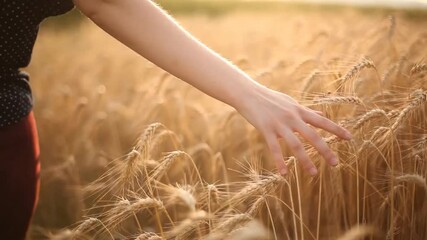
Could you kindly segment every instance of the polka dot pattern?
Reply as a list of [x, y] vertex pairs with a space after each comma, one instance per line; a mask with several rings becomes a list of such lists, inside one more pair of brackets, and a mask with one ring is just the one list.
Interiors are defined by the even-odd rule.
[[30, 61], [33, 48], [38, 33], [39, 25], [45, 18], [62, 14], [70, 10], [74, 7], [72, 0], [0, 0], [0, 128], [17, 122], [31, 111], [33, 104], [32, 94], [29, 83], [29, 78], [27, 74], [20, 71], [19, 69], [28, 65]]

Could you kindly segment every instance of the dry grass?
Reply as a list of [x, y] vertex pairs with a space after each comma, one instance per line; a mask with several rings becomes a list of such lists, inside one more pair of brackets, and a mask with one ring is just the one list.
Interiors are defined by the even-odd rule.
[[251, 13], [236, 13], [211, 19], [202, 16], [180, 17], [180, 22], [202, 40], [238, 65], [263, 84], [296, 97], [304, 104], [318, 110], [351, 130], [354, 137], [349, 143], [319, 131], [339, 156], [340, 165], [330, 168], [310, 145], [306, 149], [320, 170], [318, 176], [312, 178], [302, 171], [289, 152], [285, 151], [290, 173], [285, 178], [276, 174], [272, 158], [260, 133], [247, 124], [234, 110], [207, 97], [140, 58], [86, 22], [74, 29], [57, 33], [48, 28], [42, 31], [30, 71], [36, 99], [36, 114], [40, 131], [43, 169], [41, 196], [31, 234], [34, 239], [309, 239], [427, 239], [427, 140], [427, 77], [426, 73], [427, 37], [424, 20], [412, 21], [398, 15], [392, 18], [351, 12], [308, 12], [289, 11], [285, 14]]

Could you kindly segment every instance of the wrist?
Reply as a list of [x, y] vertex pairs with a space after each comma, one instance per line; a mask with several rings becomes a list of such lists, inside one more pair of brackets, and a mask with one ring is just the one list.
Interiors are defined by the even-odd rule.
[[242, 84], [238, 85], [240, 86], [233, 90], [232, 89], [231, 100], [230, 105], [234, 108], [239, 112], [245, 111], [246, 110], [251, 107], [254, 103], [259, 97], [265, 89], [266, 88], [262, 85], [253, 80], [249, 77], [247, 77]]

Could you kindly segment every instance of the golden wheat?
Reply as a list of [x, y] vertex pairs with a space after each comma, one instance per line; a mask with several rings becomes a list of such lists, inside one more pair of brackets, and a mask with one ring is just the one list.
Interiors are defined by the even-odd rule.
[[[72, 34], [68, 31], [58, 33], [48, 28], [42, 30], [35, 54], [35, 61], [29, 69], [35, 80], [33, 84], [37, 99], [36, 113], [40, 130], [43, 164], [41, 201], [33, 223], [32, 239], [223, 239], [237, 240], [298, 239], [427, 239], [426, 136], [427, 87], [425, 63], [419, 61], [427, 54], [423, 19], [413, 20], [399, 14], [381, 21], [371, 15], [354, 12], [303, 11], [295, 10], [286, 14], [254, 13], [232, 13], [212, 19], [204, 16], [181, 16], [179, 20], [201, 39], [267, 86], [291, 95], [299, 94], [303, 105], [324, 111], [324, 115], [352, 131], [353, 139], [348, 142], [319, 130], [325, 142], [338, 154], [340, 165], [330, 168], [314, 148], [305, 141], [310, 158], [319, 169], [319, 175], [313, 178], [300, 169], [298, 161], [281, 140], [285, 162], [289, 169], [289, 176], [277, 176], [273, 159], [260, 132], [249, 126], [237, 111], [212, 100], [132, 53], [85, 21]], [[46, 62], [59, 52], [64, 56], [53, 63]], [[354, 56], [366, 55], [356, 62]], [[73, 40], [74, 33], [80, 41]]]

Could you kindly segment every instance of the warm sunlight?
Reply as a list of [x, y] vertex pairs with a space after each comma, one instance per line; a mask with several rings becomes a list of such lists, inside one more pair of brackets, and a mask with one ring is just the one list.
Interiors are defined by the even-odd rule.
[[0, 0], [0, 194], [0, 240], [376, 240], [427, 240], [427, 1], [403, 0], [250, 0], [18, 0]]

